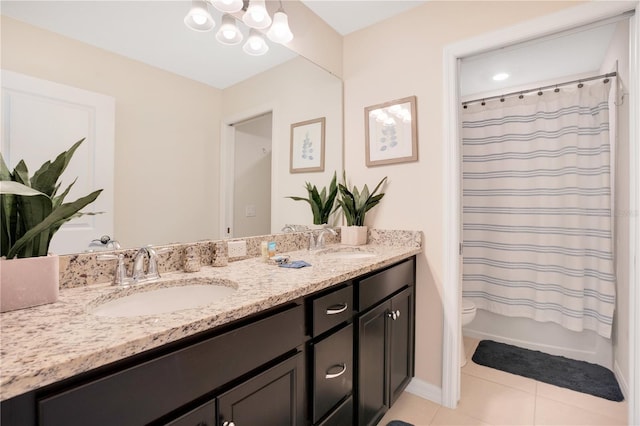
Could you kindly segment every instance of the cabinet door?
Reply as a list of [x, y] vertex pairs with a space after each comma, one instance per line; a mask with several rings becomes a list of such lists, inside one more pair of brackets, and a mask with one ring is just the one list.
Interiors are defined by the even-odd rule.
[[305, 399], [304, 384], [304, 365], [303, 354], [300, 352], [266, 371], [248, 380], [218, 397], [219, 425], [232, 426], [303, 426], [305, 419], [304, 403]]
[[388, 357], [387, 330], [387, 317], [392, 302], [388, 301], [376, 307], [358, 319], [358, 334], [359, 338], [358, 351], [358, 425], [363, 426], [374, 425], [388, 409], [387, 361]]
[[414, 374], [414, 360], [413, 356], [414, 350], [414, 298], [413, 287], [409, 287], [391, 299], [391, 316], [388, 317], [390, 334], [389, 341], [389, 366], [390, 405], [391, 407], [406, 387]]

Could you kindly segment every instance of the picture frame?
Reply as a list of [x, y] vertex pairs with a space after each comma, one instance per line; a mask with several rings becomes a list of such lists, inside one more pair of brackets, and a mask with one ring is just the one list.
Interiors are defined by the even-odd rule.
[[417, 161], [418, 157], [417, 134], [417, 96], [411, 96], [371, 106], [365, 108], [365, 140], [366, 162], [367, 167], [390, 164]]
[[324, 171], [325, 144], [325, 126], [326, 118], [323, 117], [315, 119], [309, 120], [291, 124], [290, 164], [290, 173], [320, 172]]

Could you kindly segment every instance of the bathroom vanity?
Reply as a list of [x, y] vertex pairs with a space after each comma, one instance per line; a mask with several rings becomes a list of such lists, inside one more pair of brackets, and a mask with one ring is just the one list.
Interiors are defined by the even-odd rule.
[[[2, 388], [2, 425], [134, 425], [155, 424], [188, 426], [299, 425], [375, 425], [413, 377], [415, 289], [415, 257], [419, 247], [367, 247], [375, 255], [364, 259], [344, 259], [305, 252], [291, 253], [312, 263], [312, 267], [292, 271], [252, 259], [232, 263], [224, 268], [206, 268], [190, 277], [214, 276], [234, 282], [239, 289], [220, 303], [150, 318], [103, 318], [86, 311], [91, 302], [114, 291], [109, 287], [66, 290], [55, 304], [32, 309], [33, 324], [28, 323], [27, 310], [2, 315], [10, 331], [21, 319], [32, 341], [15, 339], [15, 345], [41, 349], [20, 358], [7, 329], [3, 327], [3, 355]], [[46, 316], [56, 323], [44, 327]], [[68, 335], [75, 330], [82, 336]]]

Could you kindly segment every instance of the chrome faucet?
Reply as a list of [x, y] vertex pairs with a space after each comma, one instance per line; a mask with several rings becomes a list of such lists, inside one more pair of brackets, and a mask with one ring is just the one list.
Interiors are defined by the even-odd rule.
[[[158, 267], [158, 254], [169, 250], [169, 248], [155, 249], [150, 246], [139, 248], [133, 259], [133, 263], [131, 276], [127, 276], [127, 270], [124, 264], [124, 256], [122, 253], [116, 254], [102, 254], [97, 256], [97, 260], [117, 260], [114, 276], [113, 285], [122, 286], [150, 281], [160, 278]], [[145, 257], [147, 260], [147, 267], [145, 272]]]
[[[162, 252], [168, 250], [168, 248], [157, 250], [153, 249], [150, 245], [139, 249], [133, 259], [132, 280], [135, 282], [151, 281], [160, 278], [157, 262], [158, 260], [158, 252]], [[145, 257], [147, 260], [147, 268], [145, 273], [144, 264]]]
[[318, 250], [324, 248], [325, 240], [325, 234], [330, 233], [336, 237], [337, 233], [334, 229], [329, 227], [325, 227], [318, 231], [316, 236], [312, 230], [309, 234], [309, 250]]
[[317, 237], [316, 242], [316, 249], [320, 249], [324, 248], [325, 239], [325, 235], [327, 232], [332, 234], [333, 236], [337, 236], [337, 232], [332, 228], [328, 227], [321, 229]]

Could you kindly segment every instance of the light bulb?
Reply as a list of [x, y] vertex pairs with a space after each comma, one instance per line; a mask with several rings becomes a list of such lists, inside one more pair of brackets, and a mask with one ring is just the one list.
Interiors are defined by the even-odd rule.
[[216, 35], [216, 39], [221, 43], [227, 45], [235, 45], [241, 42], [243, 38], [242, 34], [236, 25], [235, 18], [228, 14], [224, 14], [222, 18], [222, 22], [219, 30]]
[[203, 0], [193, 0], [191, 8], [185, 17], [184, 22], [187, 27], [195, 31], [205, 32], [214, 29], [215, 23], [207, 8], [207, 2]]
[[247, 9], [245, 13], [242, 18], [244, 23], [251, 28], [262, 29], [269, 27], [272, 21], [266, 9], [264, 0], [251, 0]]
[[197, 24], [200, 25], [204, 24], [207, 20], [207, 17], [203, 14], [199, 13], [195, 13], [192, 17], [193, 21]]
[[247, 42], [244, 44], [243, 49], [246, 53], [250, 55], [257, 56], [265, 54], [269, 49], [269, 47], [260, 33], [256, 29], [251, 29]]
[[279, 10], [274, 14], [273, 23], [267, 34], [268, 37], [271, 41], [283, 44], [289, 42], [293, 39], [293, 35], [289, 27], [288, 22], [288, 17], [283, 11]]

